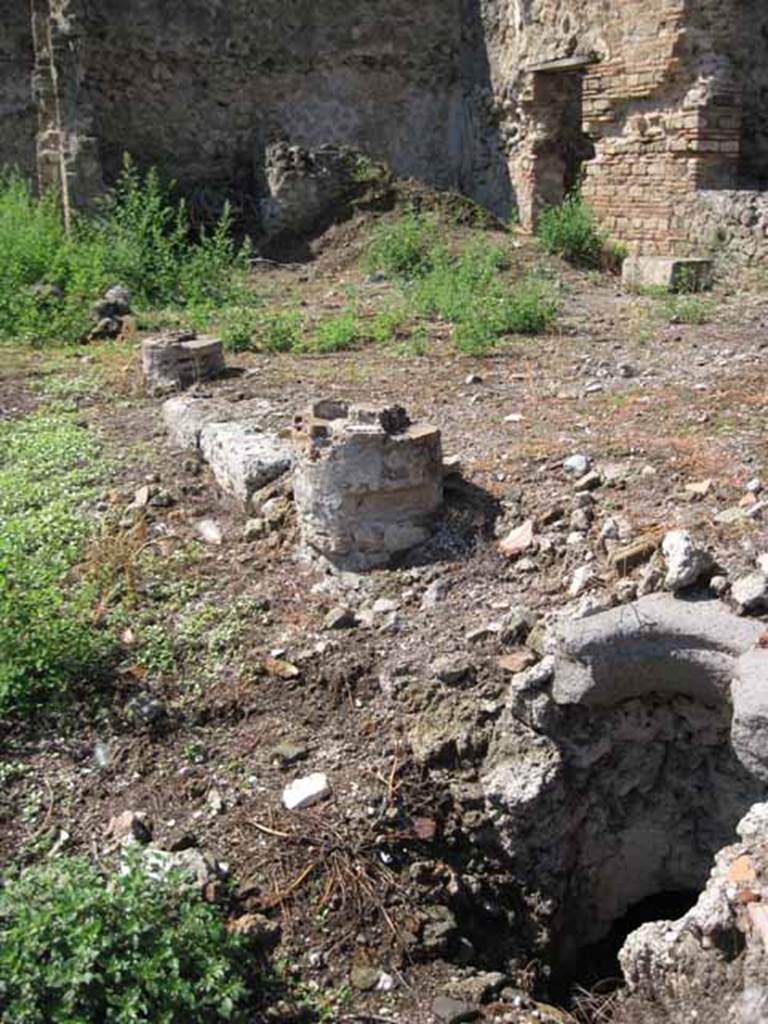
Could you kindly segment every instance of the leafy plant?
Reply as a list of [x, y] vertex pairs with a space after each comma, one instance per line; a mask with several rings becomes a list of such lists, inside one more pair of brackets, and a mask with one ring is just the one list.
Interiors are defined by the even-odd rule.
[[136, 855], [128, 860], [123, 874], [106, 878], [85, 859], [65, 858], [28, 869], [0, 890], [0, 1020], [5, 1024], [189, 1024], [246, 1021], [251, 973], [244, 939], [228, 932], [217, 911], [174, 878], [149, 878]]
[[322, 353], [328, 353], [346, 350], [353, 347], [359, 343], [365, 335], [365, 330], [357, 314], [352, 310], [346, 310], [337, 316], [328, 319], [320, 323], [316, 329], [309, 347], [314, 351]]
[[438, 239], [436, 219], [413, 211], [408, 211], [396, 220], [384, 221], [377, 225], [368, 244], [367, 263], [369, 270], [405, 277], [413, 277], [425, 273], [431, 266], [431, 256]]
[[110, 649], [109, 641], [90, 623], [91, 595], [87, 586], [65, 586], [66, 576], [79, 555], [91, 528], [87, 517], [82, 514], [82, 503], [91, 496], [100, 472], [98, 441], [69, 417], [40, 413], [22, 420], [0, 422], [0, 654], [0, 715], [31, 715], [41, 704], [62, 699], [71, 683], [94, 675], [105, 661]]
[[537, 235], [548, 253], [560, 256], [568, 261], [581, 266], [592, 267], [601, 266], [607, 236], [599, 227], [593, 212], [578, 193], [574, 193], [558, 206], [550, 207], [542, 212], [537, 227]]
[[282, 310], [272, 310], [264, 312], [259, 318], [256, 335], [259, 348], [269, 352], [286, 352], [297, 350], [301, 347], [303, 334], [303, 317], [300, 311]]
[[164, 185], [155, 170], [141, 173], [127, 157], [113, 194], [96, 215], [76, 215], [70, 236], [64, 231], [56, 196], [35, 197], [27, 184], [15, 176], [0, 177], [0, 338], [21, 340], [33, 344], [79, 341], [93, 325], [91, 307], [109, 285], [119, 282], [129, 288], [136, 308], [160, 307], [202, 310], [227, 303], [250, 304], [252, 297], [244, 282], [248, 264], [248, 247], [234, 242], [230, 209], [226, 207], [214, 231], [194, 237], [185, 200], [175, 198], [172, 187]]

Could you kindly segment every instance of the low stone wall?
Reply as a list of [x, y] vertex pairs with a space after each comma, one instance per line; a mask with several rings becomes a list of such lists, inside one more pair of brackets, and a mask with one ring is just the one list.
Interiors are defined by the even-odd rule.
[[730, 268], [768, 260], [768, 192], [741, 190], [698, 191], [686, 205], [680, 216], [681, 228], [684, 223], [692, 248], [698, 252], [712, 254], [721, 272]]

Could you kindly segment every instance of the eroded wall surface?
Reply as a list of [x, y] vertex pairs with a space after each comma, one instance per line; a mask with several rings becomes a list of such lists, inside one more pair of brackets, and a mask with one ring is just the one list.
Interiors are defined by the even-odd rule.
[[15, 166], [29, 176], [35, 175], [35, 134], [36, 130], [35, 111], [32, 96], [31, 70], [34, 60], [34, 55], [29, 7], [25, 0], [0, 0], [0, 118], [0, 159], [3, 164]]

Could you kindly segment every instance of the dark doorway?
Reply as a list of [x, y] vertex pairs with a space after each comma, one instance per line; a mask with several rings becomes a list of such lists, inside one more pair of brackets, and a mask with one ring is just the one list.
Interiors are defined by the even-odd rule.
[[583, 132], [583, 79], [587, 61], [578, 57], [533, 68], [533, 100], [531, 105], [532, 129], [531, 220], [534, 227], [539, 213], [548, 207], [560, 204], [579, 184], [584, 163], [595, 157], [594, 143]]

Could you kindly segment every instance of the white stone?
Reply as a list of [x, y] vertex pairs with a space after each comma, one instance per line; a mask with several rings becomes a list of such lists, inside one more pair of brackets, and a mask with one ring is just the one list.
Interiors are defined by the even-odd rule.
[[195, 530], [204, 542], [214, 545], [221, 545], [223, 537], [221, 527], [217, 521], [209, 518], [205, 518], [195, 523]]
[[566, 473], [575, 477], [583, 477], [588, 471], [592, 462], [589, 457], [583, 454], [575, 454], [570, 456], [563, 461], [562, 467]]
[[583, 565], [575, 571], [569, 589], [569, 595], [574, 598], [581, 595], [595, 575], [593, 568], [589, 565]]
[[665, 588], [674, 592], [691, 586], [697, 581], [710, 563], [708, 553], [697, 547], [690, 533], [683, 530], [673, 530], [665, 535], [662, 545], [662, 551], [666, 564]]
[[760, 571], [741, 578], [733, 583], [731, 593], [740, 613], [745, 613], [768, 608], [768, 577]]
[[322, 772], [317, 772], [295, 780], [284, 788], [281, 801], [288, 810], [298, 810], [306, 808], [329, 797], [332, 791], [326, 774]]

